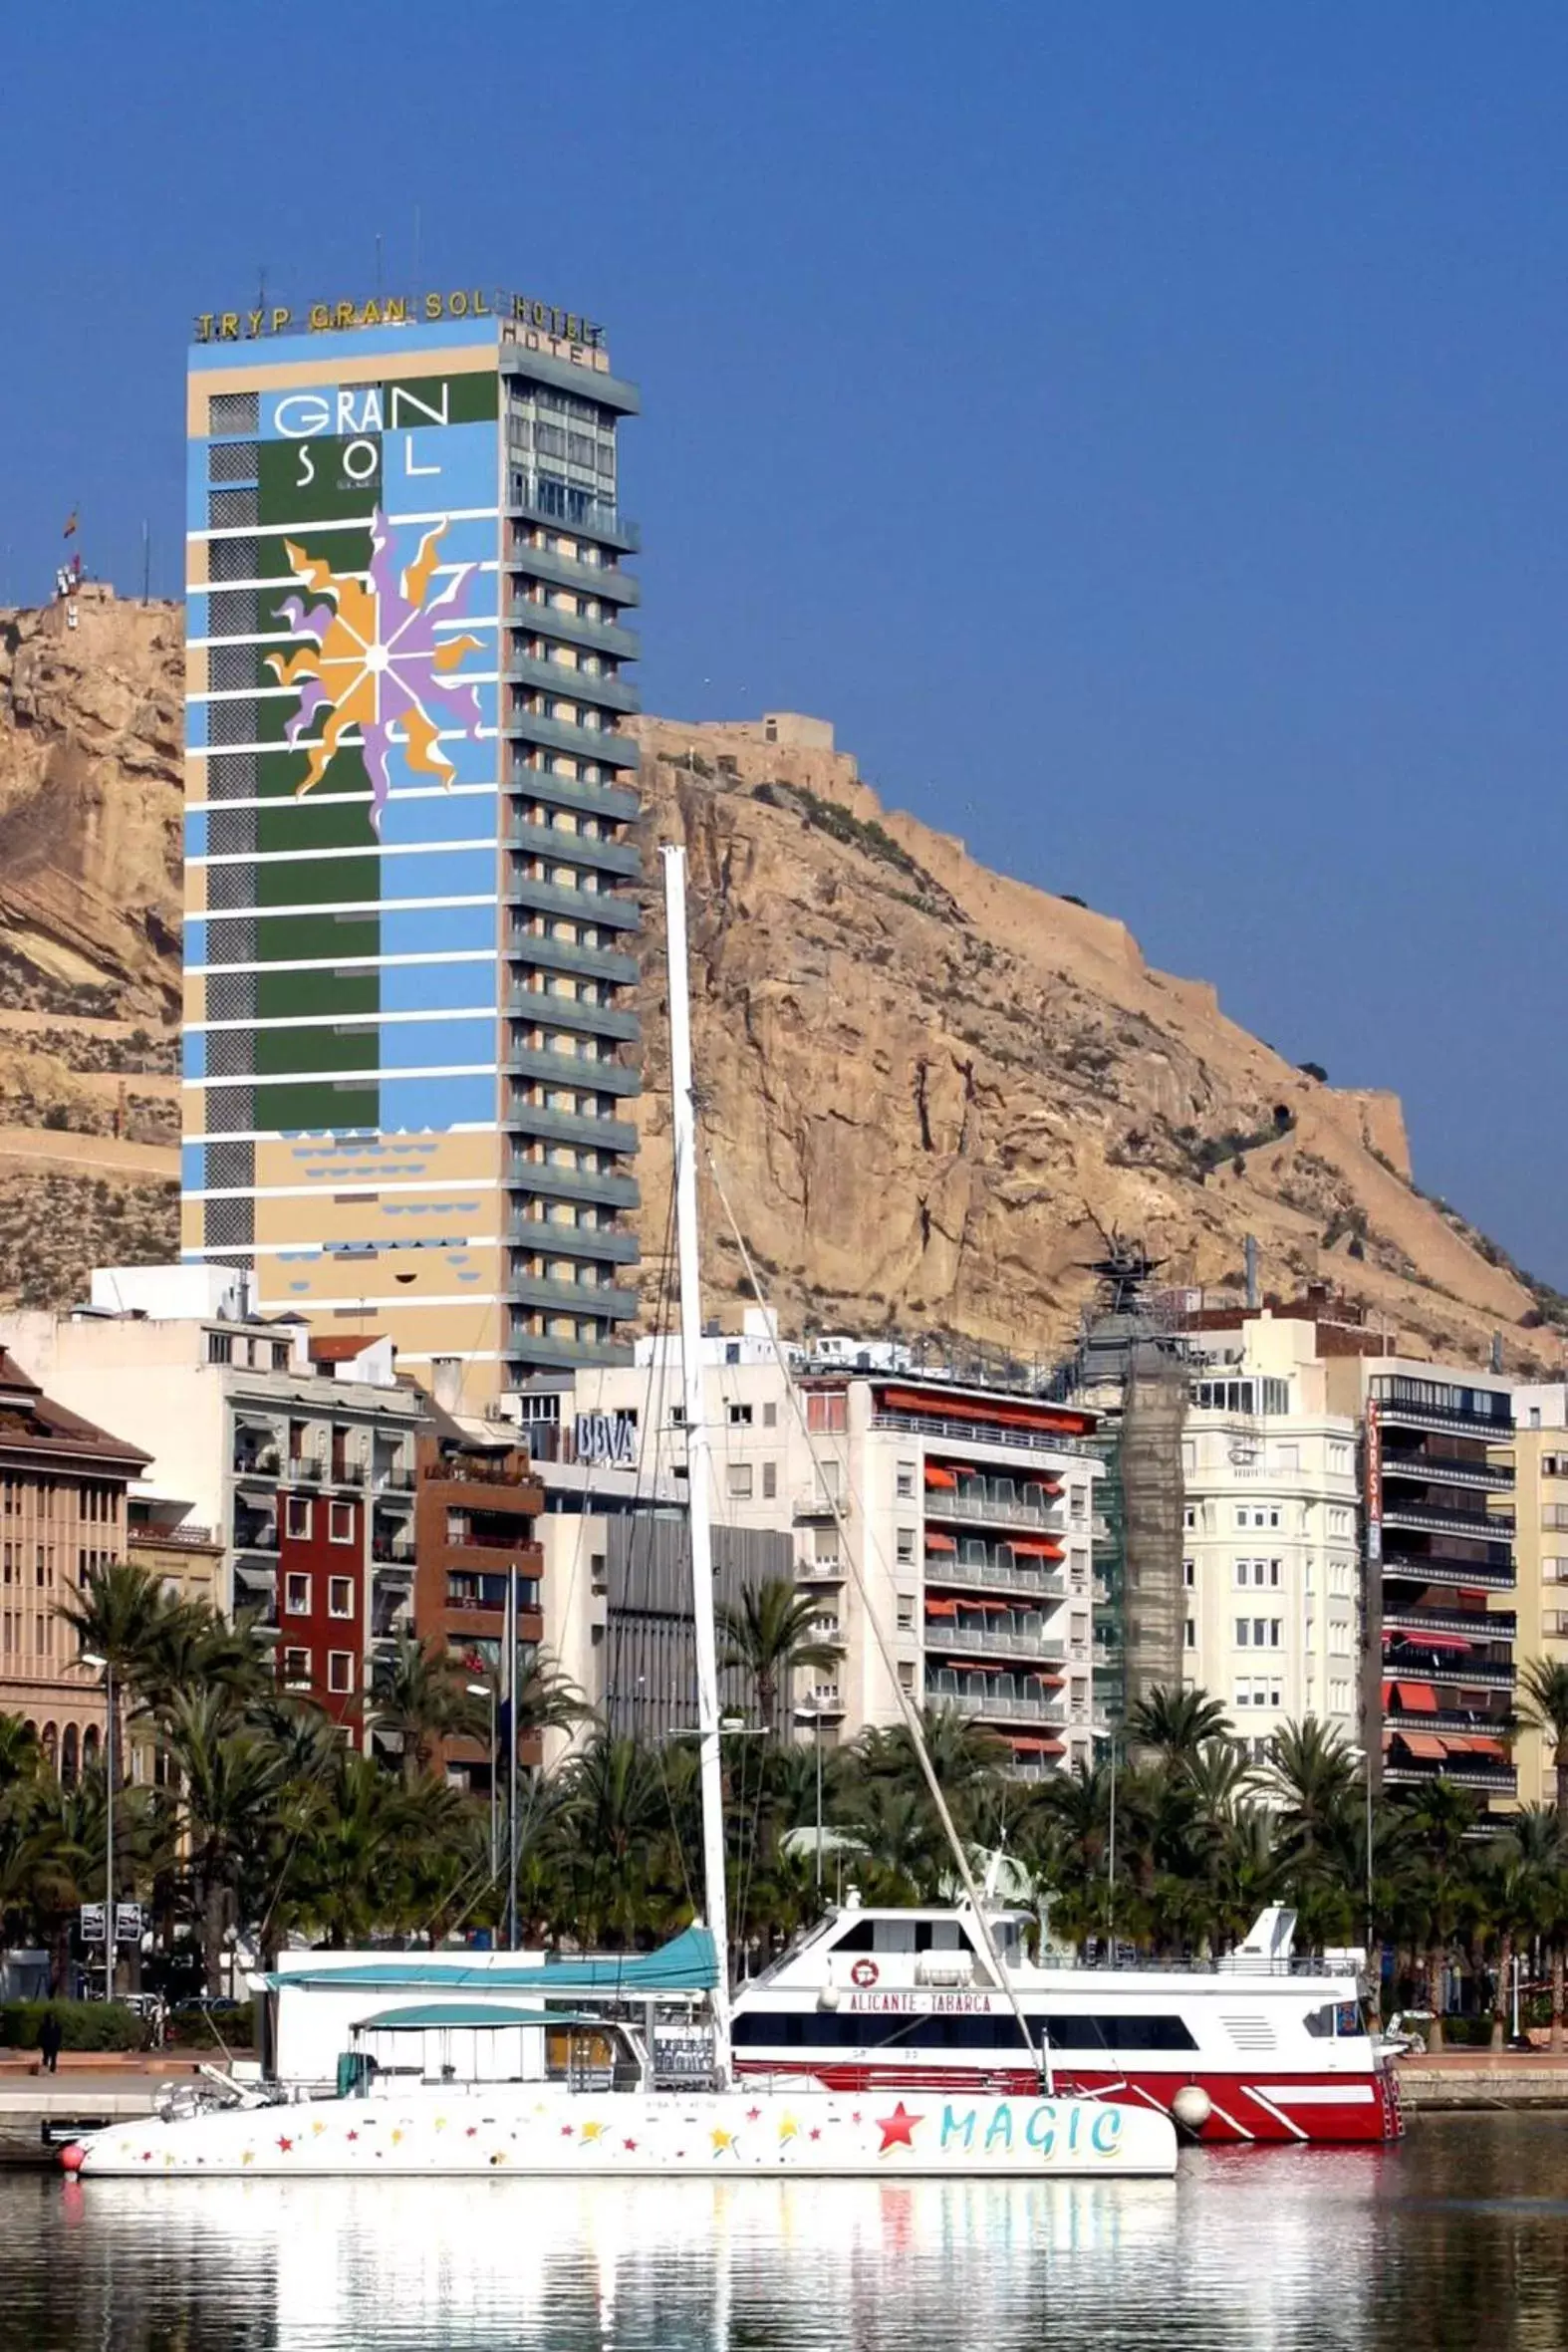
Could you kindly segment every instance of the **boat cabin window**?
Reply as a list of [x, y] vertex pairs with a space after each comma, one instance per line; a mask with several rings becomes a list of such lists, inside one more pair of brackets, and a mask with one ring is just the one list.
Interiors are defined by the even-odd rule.
[[971, 1947], [954, 1920], [902, 1920], [862, 1918], [849, 1927], [828, 1949], [839, 1952], [875, 1952], [885, 1954], [917, 1954], [929, 1952], [969, 1953]]
[[[1021, 2039], [1017, 2020], [1010, 2010], [984, 2014], [911, 2013], [852, 2013], [793, 2010], [776, 2012], [745, 2011], [734, 2019], [733, 2037], [737, 2048], [815, 2047], [849, 2049], [915, 2043], [920, 2049], [1017, 2051]], [[1192, 2050], [1197, 2044], [1180, 2016], [1086, 2014], [1037, 2015], [1030, 2018], [1031, 2043], [1038, 2049], [1043, 2031], [1052, 2052]]]
[[1304, 2020], [1307, 2032], [1315, 2038], [1365, 2038], [1368, 2028], [1361, 2004], [1355, 2000], [1326, 2003], [1308, 2012]]

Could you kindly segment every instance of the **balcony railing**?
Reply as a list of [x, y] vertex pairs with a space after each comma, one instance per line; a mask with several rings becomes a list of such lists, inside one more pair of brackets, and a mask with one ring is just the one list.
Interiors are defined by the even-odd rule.
[[1510, 1491], [1516, 1482], [1511, 1468], [1497, 1467], [1481, 1461], [1462, 1460], [1439, 1453], [1426, 1453], [1396, 1450], [1386, 1445], [1383, 1452], [1383, 1474], [1385, 1479], [1397, 1478], [1472, 1487], [1490, 1491]]
[[320, 1484], [326, 1482], [326, 1466], [324, 1458], [318, 1454], [303, 1453], [289, 1456], [284, 1474], [291, 1485]]
[[362, 1486], [366, 1483], [368, 1475], [367, 1465], [364, 1460], [351, 1458], [334, 1461], [331, 1467], [330, 1482], [337, 1486]]
[[1423, 1652], [1419, 1637], [1408, 1637], [1416, 1654], [1408, 1658], [1396, 1652], [1385, 1653], [1383, 1664], [1383, 1679], [1397, 1683], [1456, 1684], [1462, 1686], [1513, 1689], [1517, 1678], [1513, 1664], [1477, 1660], [1445, 1652]]
[[1419, 1647], [1422, 1633], [1464, 1635], [1493, 1640], [1512, 1640], [1516, 1633], [1516, 1618], [1513, 1612], [1480, 1613], [1453, 1611], [1425, 1611], [1386, 1606], [1383, 1618], [1384, 1629], [1391, 1633], [1399, 1633]]
[[417, 1474], [414, 1468], [404, 1465], [377, 1466], [374, 1472], [374, 1484], [379, 1491], [401, 1492], [413, 1492], [416, 1486]]
[[1516, 1772], [1512, 1766], [1501, 1762], [1485, 1763], [1473, 1758], [1450, 1757], [1442, 1761], [1418, 1762], [1385, 1758], [1383, 1768], [1385, 1783], [1392, 1785], [1419, 1785], [1441, 1777], [1462, 1786], [1503, 1795], [1516, 1794]]
[[1098, 1459], [1095, 1449], [1083, 1440], [1049, 1432], [1006, 1425], [915, 1414], [882, 1407], [871, 1415], [871, 1426], [937, 1438], [947, 1443], [975, 1444]]
[[275, 1479], [279, 1473], [280, 1451], [276, 1445], [255, 1448], [242, 1448], [236, 1452], [233, 1462], [233, 1470], [236, 1477], [248, 1479]]
[[957, 1627], [939, 1620], [927, 1620], [923, 1631], [927, 1652], [961, 1652], [967, 1654], [1016, 1656], [1032, 1663], [1059, 1665], [1064, 1662], [1064, 1644], [1037, 1633], [1005, 1631], [984, 1631]]
[[991, 1524], [1016, 1525], [1039, 1531], [1057, 1534], [1064, 1532], [1058, 1517], [1060, 1501], [1048, 1500], [1036, 1504], [1019, 1497], [972, 1493], [967, 1485], [957, 1490], [929, 1489], [924, 1497], [926, 1518], [952, 1519]]
[[396, 1540], [391, 1541], [373, 1540], [371, 1556], [374, 1562], [384, 1565], [412, 1567], [416, 1560], [416, 1547], [411, 1541]]
[[1042, 1694], [1021, 1695], [998, 1692], [983, 1695], [946, 1690], [926, 1682], [924, 1694], [927, 1703], [933, 1707], [951, 1707], [961, 1714], [997, 1721], [1020, 1720], [1061, 1724], [1065, 1718], [1060, 1699]]
[[236, 1521], [234, 1528], [234, 1548], [240, 1551], [275, 1553], [279, 1550], [279, 1533], [276, 1523], [247, 1523]]
[[1448, 1587], [1512, 1590], [1516, 1581], [1513, 1565], [1457, 1559], [1443, 1554], [1424, 1555], [1391, 1554], [1386, 1548], [1382, 1564], [1383, 1576]]
[[1448, 1507], [1422, 1499], [1393, 1499], [1385, 1494], [1381, 1514], [1383, 1525], [1442, 1533], [1461, 1534], [1479, 1541], [1507, 1544], [1516, 1532], [1513, 1514], [1487, 1514]]
[[956, 1585], [988, 1590], [1020, 1592], [1057, 1601], [1065, 1596], [1065, 1580], [1059, 1571], [964, 1560], [950, 1555], [928, 1555], [924, 1563], [925, 1579], [928, 1586], [950, 1587]]

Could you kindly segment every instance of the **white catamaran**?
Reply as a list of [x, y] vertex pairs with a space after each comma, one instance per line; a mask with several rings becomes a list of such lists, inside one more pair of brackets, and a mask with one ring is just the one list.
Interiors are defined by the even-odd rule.
[[[1168, 2176], [1176, 2170], [1176, 2133], [1168, 2113], [1057, 2093], [1048, 2046], [1035, 2049], [1021, 2006], [1016, 2026], [1034, 2054], [1004, 2092], [958, 2085], [940, 2093], [834, 2089], [812, 2076], [736, 2081], [732, 2066], [717, 1668], [700, 1341], [695, 1151], [686, 960], [684, 851], [663, 849], [668, 951], [674, 1164], [694, 1616], [706, 1921], [661, 1956], [476, 1967], [464, 1954], [338, 1964], [319, 1955], [311, 1977], [345, 2024], [333, 2095], [296, 2095], [282, 2085], [243, 2085], [223, 2077], [168, 2097], [152, 2119], [115, 2122], [64, 2151], [65, 2168], [85, 2178], [514, 2175], [528, 2178], [668, 2175], [1048, 2177]], [[653, 2012], [661, 1991], [707, 1989], [713, 2030], [713, 2067], [703, 2084], [669, 2090], [653, 2085]], [[585, 2004], [596, 1999], [645, 2004], [646, 2028]], [[954, 1839], [954, 1862], [972, 1897], [967, 1859]]]

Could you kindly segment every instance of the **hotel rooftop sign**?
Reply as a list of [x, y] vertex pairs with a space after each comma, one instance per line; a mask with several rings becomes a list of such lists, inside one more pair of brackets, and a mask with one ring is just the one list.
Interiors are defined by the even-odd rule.
[[526, 295], [457, 288], [418, 295], [379, 295], [371, 298], [311, 304], [301, 314], [286, 306], [261, 306], [253, 309], [200, 314], [195, 318], [192, 339], [195, 344], [242, 342], [303, 333], [315, 334], [493, 317], [593, 351], [603, 349], [605, 331], [599, 324]]

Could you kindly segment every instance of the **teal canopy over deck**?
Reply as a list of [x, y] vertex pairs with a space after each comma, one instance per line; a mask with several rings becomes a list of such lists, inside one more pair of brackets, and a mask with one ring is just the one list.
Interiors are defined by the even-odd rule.
[[477, 1967], [469, 1955], [391, 1955], [378, 1961], [336, 1962], [330, 1954], [322, 1954], [300, 1968], [267, 1973], [259, 1979], [269, 1990], [382, 1988], [524, 1993], [543, 2000], [569, 1993], [616, 1999], [712, 1991], [718, 1979], [713, 1938], [707, 1927], [692, 1926], [653, 1953], [552, 1958], [528, 1967], [499, 1963]]
[[523, 2008], [496, 2003], [454, 2001], [403, 2006], [381, 2011], [356, 2022], [354, 2032], [385, 2031], [416, 2031], [452, 2028], [497, 2029], [509, 2027], [598, 2027], [602, 2022], [598, 2017], [583, 2013]]

